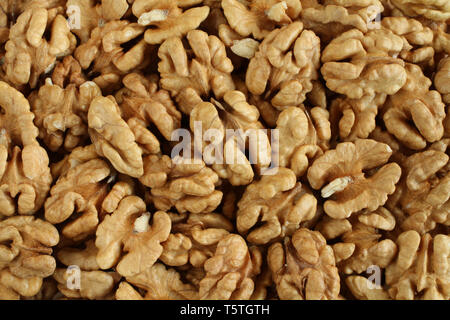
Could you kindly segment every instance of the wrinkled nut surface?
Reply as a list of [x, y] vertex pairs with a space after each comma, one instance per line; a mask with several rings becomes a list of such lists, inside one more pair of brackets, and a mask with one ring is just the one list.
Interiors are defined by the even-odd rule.
[[246, 74], [245, 81], [249, 91], [255, 95], [264, 95], [265, 98], [270, 101], [275, 108], [282, 109], [289, 106], [296, 106], [302, 103], [306, 99], [305, 95], [313, 89], [312, 80], [317, 80], [320, 58], [320, 40], [311, 30], [303, 30], [303, 24], [300, 22], [294, 22], [286, 26], [273, 31], [265, 37], [254, 56], [250, 61]]
[[[322, 198], [327, 199], [324, 204], [324, 210], [330, 217], [338, 219], [347, 218], [352, 214], [363, 209], [374, 210], [385, 203], [389, 194], [393, 193], [401, 174], [401, 167], [395, 163], [387, 163], [391, 155], [392, 151], [388, 145], [369, 139], [358, 139], [354, 143], [346, 142], [338, 144], [335, 149], [327, 151], [315, 161], [309, 169], [307, 175], [309, 183], [316, 190], [321, 189]], [[368, 178], [363, 170], [368, 170], [376, 167], [380, 168]]]
[[7, 268], [15, 276], [21, 278], [27, 278], [38, 277], [42, 278], [50, 276], [54, 272], [56, 265], [55, 259], [52, 255], [52, 247], [57, 245], [59, 241], [59, 236], [58, 231], [51, 223], [29, 216], [14, 216], [0, 222], [1, 244], [2, 254], [0, 264], [1, 269]]
[[197, 7], [189, 8], [190, 6], [198, 4], [202, 2], [201, 0], [170, 0], [162, 2], [157, 0], [135, 0], [132, 6], [133, 13], [138, 19], [138, 24], [142, 26], [147, 26], [152, 27], [145, 31], [144, 40], [150, 44], [160, 44], [165, 40], [172, 37], [181, 37], [185, 35], [190, 31], [198, 28], [201, 23], [208, 17], [210, 10], [208, 6]]
[[[43, 8], [25, 10], [17, 19], [16, 23], [12, 25], [9, 36], [9, 40], [5, 45], [6, 51], [4, 65], [7, 77], [9, 81], [16, 85], [23, 85], [29, 83], [31, 87], [36, 87], [39, 76], [51, 71], [55, 64], [56, 58], [70, 54], [75, 49], [76, 43], [76, 38], [71, 32], [68, 23], [62, 15], [51, 16], [51, 12]], [[47, 30], [51, 35], [48, 41], [44, 35]]]
[[142, 184], [150, 188], [150, 196], [156, 208], [160, 210], [167, 211], [173, 207], [175, 207], [179, 213], [189, 212], [194, 213], [211, 212], [218, 207], [222, 199], [223, 193], [215, 188], [219, 180], [219, 176], [210, 168], [206, 166], [204, 162], [194, 163], [189, 159], [185, 161], [181, 158], [172, 159], [165, 155], [161, 157], [155, 155], [151, 155], [144, 158], [144, 175], [138, 179]]
[[282, 26], [293, 22], [299, 15], [302, 8], [302, 4], [300, 0], [289, 0], [285, 1], [277, 0], [252, 0], [248, 1], [230, 0], [223, 0], [221, 3], [225, 17], [232, 28], [239, 34], [244, 37], [251, 35], [257, 39], [262, 39], [272, 30], [277, 26]]
[[[121, 282], [115, 294], [118, 300], [198, 300], [198, 293], [196, 289], [193, 285], [183, 283], [180, 278], [180, 274], [175, 269], [167, 269], [162, 263], [157, 263], [139, 274], [126, 278], [127, 282]], [[133, 285], [146, 291], [144, 297], [131, 286]]]
[[39, 88], [39, 91], [29, 97], [31, 109], [36, 116], [34, 121], [39, 130], [39, 138], [43, 139], [45, 143], [50, 150], [55, 152], [62, 147], [67, 150], [71, 150], [79, 145], [83, 144], [88, 138], [87, 117], [87, 111], [92, 100], [96, 97], [101, 95], [101, 90], [93, 81], [85, 82], [77, 87], [75, 84], [71, 84], [64, 88], [56, 84], [48, 77], [45, 84]]
[[166, 241], [170, 233], [171, 223], [169, 216], [164, 211], [158, 211], [153, 214], [152, 221], [152, 226], [149, 225], [150, 213], [146, 212], [146, 207], [144, 202], [141, 198], [134, 196], [129, 196], [120, 201], [118, 208], [111, 214], [105, 217], [103, 221], [99, 225], [96, 234], [96, 239], [95, 244], [98, 249], [97, 262], [101, 269], [109, 269], [114, 266], [119, 274], [125, 277], [133, 276], [142, 272], [153, 265], [162, 253], [163, 249], [161, 242]]
[[449, 285], [450, 287], [448, 261], [450, 253], [450, 237], [447, 235], [439, 234], [434, 237], [427, 233], [421, 236], [416, 231], [406, 231], [397, 237], [398, 251], [398, 255], [394, 263], [393, 263], [386, 268], [386, 282], [389, 286], [388, 292], [393, 299], [410, 300], [417, 298], [427, 300], [448, 300], [450, 296]]
[[450, 0], [0, 0], [0, 300], [445, 300], [450, 300]]
[[404, 175], [397, 188], [392, 200], [389, 204], [394, 210], [400, 210], [404, 215], [400, 221], [402, 230], [414, 230], [422, 234], [430, 231], [441, 225], [450, 226], [450, 217], [448, 209], [450, 205], [450, 179], [448, 147], [450, 142], [448, 138], [432, 145], [429, 150], [413, 154], [403, 161]]
[[116, 170], [132, 177], [140, 177], [143, 173], [143, 163], [141, 155], [142, 151], [137, 144], [135, 136], [129, 126], [121, 117], [121, 111], [114, 98], [102, 97], [100, 96], [93, 99], [89, 108], [88, 115], [89, 134], [92, 140], [98, 154], [108, 159]]
[[186, 37], [194, 57], [190, 59], [187, 54], [187, 50], [184, 46], [180, 38], [176, 37], [169, 38], [160, 45], [158, 52], [158, 56], [161, 60], [158, 64], [158, 71], [161, 77], [160, 81], [162, 88], [168, 90], [176, 100], [182, 112], [189, 114], [194, 107], [205, 97], [212, 95], [217, 99], [221, 99], [226, 92], [234, 89], [234, 84], [230, 75], [233, 70], [233, 65], [231, 61], [227, 56], [224, 44], [215, 36], [209, 35], [205, 32], [198, 30], [193, 30], [188, 33]]
[[[428, 142], [435, 142], [442, 138], [444, 132], [443, 121], [445, 117], [445, 106], [438, 91], [429, 89], [432, 83], [431, 80], [424, 76], [421, 70], [417, 65], [407, 64], [405, 67], [407, 75], [405, 86], [395, 94], [389, 97], [384, 107], [385, 109], [383, 117], [387, 130], [410, 149], [419, 150], [424, 148]], [[409, 121], [413, 122], [414, 126], [409, 125]]]
[[311, 192], [299, 182], [296, 182], [296, 178], [295, 174], [292, 170], [285, 168], [278, 168], [278, 172], [272, 175], [267, 175], [249, 185], [237, 205], [238, 209], [236, 219], [236, 223], [239, 233], [246, 236], [247, 241], [256, 244], [265, 244], [277, 239], [290, 235], [299, 227], [302, 222], [307, 221], [313, 218], [316, 212], [317, 200]]
[[256, 263], [259, 259], [251, 256], [245, 240], [241, 236], [234, 234], [230, 234], [219, 242], [214, 256], [206, 261], [204, 267], [206, 274], [199, 284], [199, 298], [209, 300], [225, 299], [238, 300], [248, 300], [251, 296], [254, 290], [254, 282], [252, 278], [258, 274], [260, 266]]
[[338, 270], [335, 265], [335, 261], [332, 248], [326, 244], [325, 238], [317, 231], [313, 231], [303, 228], [299, 228], [295, 232], [290, 239], [286, 237], [283, 244], [278, 242], [271, 245], [268, 250], [268, 264], [280, 299], [287, 300], [332, 300], [337, 299], [339, 293], [340, 287]]
[[1, 110], [0, 121], [0, 215], [10, 216], [16, 213], [23, 214], [33, 214], [39, 210], [43, 204], [49, 190], [52, 179], [50, 172], [48, 155], [46, 150], [40, 146], [37, 140], [38, 130], [32, 120], [36, 117], [30, 110], [30, 106], [26, 98], [18, 91], [4, 82], [0, 82], [0, 106]]

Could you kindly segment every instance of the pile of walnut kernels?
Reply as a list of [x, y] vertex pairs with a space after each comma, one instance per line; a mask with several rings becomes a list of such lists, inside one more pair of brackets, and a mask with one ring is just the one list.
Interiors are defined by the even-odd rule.
[[[450, 299], [450, 20], [450, 0], [15, 0], [0, 0], [0, 299]], [[170, 139], [175, 129], [193, 130], [195, 122], [223, 133], [228, 129], [277, 129], [279, 136], [279, 169], [273, 175], [261, 174], [271, 164], [262, 156], [253, 164], [247, 159], [254, 150], [240, 151], [246, 162], [235, 164], [188, 163], [171, 158], [171, 149], [178, 143]], [[223, 150], [237, 149], [235, 138], [224, 138]], [[269, 153], [272, 130], [259, 137]]]

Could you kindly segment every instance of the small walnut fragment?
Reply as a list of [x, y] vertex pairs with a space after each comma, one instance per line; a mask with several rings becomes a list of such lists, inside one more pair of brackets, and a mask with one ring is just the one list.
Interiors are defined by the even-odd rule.
[[223, 193], [215, 188], [219, 181], [218, 175], [202, 161], [196, 163], [191, 159], [176, 158], [173, 160], [169, 157], [165, 155], [161, 156], [151, 155], [144, 158], [144, 175], [138, 179], [141, 183], [150, 188], [150, 196], [151, 200], [157, 209], [167, 211], [174, 206], [179, 213], [189, 212], [194, 213], [211, 212], [218, 207], [222, 199]]
[[389, 96], [383, 110], [383, 119], [387, 129], [391, 133], [407, 147], [414, 150], [419, 150], [426, 147], [427, 142], [435, 142], [442, 138], [444, 132], [443, 121], [445, 117], [445, 106], [438, 91], [429, 89], [432, 83], [423, 73], [419, 66], [407, 63], [405, 67], [407, 75], [407, 79], [405, 84], [398, 92], [393, 95]]
[[225, 0], [221, 2], [225, 17], [232, 28], [240, 35], [244, 37], [252, 36], [257, 39], [262, 39], [276, 27], [286, 25], [291, 23], [298, 18], [302, 8], [301, 0], [252, 0], [248, 1], [232, 0]]
[[[44, 8], [26, 9], [18, 18], [16, 22], [10, 29], [9, 39], [5, 46], [6, 52], [3, 66], [7, 77], [10, 82], [17, 86], [23, 85], [29, 83], [30, 87], [34, 88], [37, 84], [39, 76], [52, 70], [55, 65], [57, 58], [70, 54], [76, 48], [76, 38], [70, 31], [68, 23], [61, 14], [55, 15]], [[48, 41], [44, 35], [47, 30], [51, 35]]]
[[[324, 202], [324, 210], [331, 217], [337, 219], [347, 218], [354, 213], [363, 209], [374, 210], [385, 203], [388, 195], [394, 193], [396, 183], [400, 180], [401, 168], [397, 163], [387, 163], [391, 155], [392, 151], [388, 145], [369, 139], [357, 139], [354, 143], [350, 142], [339, 143], [335, 149], [326, 151], [323, 155], [316, 159], [308, 170], [307, 177], [312, 187], [317, 190], [321, 189], [322, 198], [332, 198]], [[367, 177], [365, 171], [375, 168], [380, 168]]]
[[[224, 44], [215, 36], [209, 35], [205, 32], [198, 30], [193, 30], [188, 33], [186, 37], [190, 46], [190, 50], [184, 47], [180, 38], [174, 37], [170, 38], [163, 42], [159, 48], [158, 56], [161, 60], [158, 64], [158, 68], [161, 78], [160, 82], [163, 89], [168, 90], [176, 100], [180, 108], [183, 113], [190, 114], [191, 110], [203, 99], [213, 95], [216, 99], [221, 99], [226, 92], [234, 89], [234, 84], [230, 74], [233, 70], [233, 65], [231, 61], [227, 56]], [[193, 55], [188, 55], [187, 50]]]
[[182, 37], [192, 30], [197, 29], [200, 25], [208, 16], [211, 9], [207, 6], [196, 7], [188, 8], [194, 5], [201, 3], [203, 0], [169, 0], [165, 1], [151, 0], [134, 0], [132, 7], [133, 14], [138, 18], [138, 24], [142, 26], [151, 26], [145, 32], [144, 37], [145, 41], [150, 44], [159, 44], [171, 37]]
[[274, 107], [281, 110], [289, 106], [299, 106], [306, 98], [306, 94], [312, 90], [313, 86], [312, 81], [318, 79], [318, 72], [320, 61], [320, 40], [311, 30], [304, 30], [302, 22], [294, 22], [284, 27], [276, 29], [266, 36], [260, 45], [254, 56], [250, 61], [246, 74], [245, 82], [250, 92], [255, 95], [262, 95], [265, 99], [269, 100]]
[[[173, 269], [167, 269], [162, 263], [157, 263], [152, 266], [141, 273], [131, 277], [127, 277], [125, 281], [121, 282], [116, 292], [116, 299], [119, 300], [198, 300], [198, 293], [195, 287], [189, 284], [183, 283], [178, 272]], [[142, 290], [146, 291], [145, 295], [143, 296], [129, 284], [132, 284]]]
[[[97, 262], [101, 269], [109, 269], [115, 266], [118, 273], [124, 277], [128, 277], [136, 275], [151, 267], [159, 257], [163, 250], [161, 243], [167, 239], [170, 233], [171, 227], [171, 221], [167, 213], [160, 211], [155, 212], [152, 217], [146, 210], [146, 206], [144, 202], [141, 198], [134, 196], [129, 196], [120, 201], [118, 208], [111, 215], [107, 215], [97, 228], [95, 245], [98, 249]], [[152, 218], [153, 224], [149, 225], [150, 218]]]
[[18, 91], [4, 82], [0, 81], [0, 106], [1, 110], [0, 119], [0, 215], [10, 216], [16, 213], [21, 214], [33, 214], [41, 208], [49, 191], [52, 180], [49, 167], [49, 159], [46, 150], [40, 146], [37, 140], [38, 130], [33, 122], [35, 116], [30, 110], [28, 100]]
[[142, 151], [136, 142], [136, 138], [129, 126], [121, 117], [121, 111], [115, 100], [112, 96], [106, 97], [99, 96], [93, 99], [89, 108], [88, 115], [89, 134], [98, 154], [108, 159], [116, 170], [132, 177], [140, 177], [143, 173]]
[[261, 257], [250, 254], [252, 253], [258, 255], [257, 251], [250, 252], [245, 241], [241, 236], [234, 234], [230, 234], [219, 242], [214, 256], [206, 261], [204, 267], [206, 274], [199, 284], [199, 298], [207, 300], [246, 300], [250, 299], [255, 287], [253, 278], [259, 274]]
[[416, 299], [433, 300], [448, 300], [450, 297], [449, 259], [450, 251], [450, 238], [448, 235], [440, 234], [433, 236], [427, 233], [421, 236], [415, 231], [410, 230], [400, 234], [396, 241], [399, 249], [396, 261], [386, 268], [385, 276], [386, 282], [389, 286], [388, 292], [392, 299], [401, 300], [412, 300]]
[[238, 208], [236, 220], [236, 225], [239, 233], [246, 236], [247, 241], [256, 244], [265, 244], [283, 237], [292, 235], [295, 230], [299, 228], [300, 224], [311, 219], [315, 216], [316, 210], [317, 200], [308, 188], [297, 181], [295, 173], [291, 170], [286, 168], [276, 168], [274, 174], [264, 174], [260, 180], [252, 182], [246, 189], [243, 195], [237, 205]]
[[268, 250], [268, 262], [279, 298], [283, 300], [337, 300], [340, 289], [340, 281], [338, 271], [335, 265], [335, 261], [332, 248], [326, 244], [325, 238], [317, 231], [313, 231], [304, 228], [300, 228], [293, 234], [291, 238], [285, 238], [284, 244], [278, 242], [271, 245]]

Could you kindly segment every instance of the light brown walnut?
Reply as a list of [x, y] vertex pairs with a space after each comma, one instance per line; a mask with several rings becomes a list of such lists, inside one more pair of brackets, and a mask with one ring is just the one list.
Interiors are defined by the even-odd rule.
[[191, 110], [203, 99], [210, 96], [220, 100], [226, 92], [234, 89], [234, 84], [230, 74], [233, 70], [233, 65], [231, 61], [227, 56], [225, 47], [221, 40], [215, 36], [210, 35], [200, 30], [193, 30], [188, 33], [186, 37], [190, 48], [185, 48], [181, 39], [176, 37], [170, 38], [163, 42], [159, 48], [158, 56], [161, 60], [158, 64], [158, 71], [161, 77], [160, 81], [162, 88], [169, 91], [176, 100], [180, 108], [183, 113], [190, 114]]
[[291, 23], [297, 19], [302, 9], [302, 4], [300, 0], [252, 0], [248, 1], [232, 0], [225, 0], [221, 2], [224, 13], [231, 27], [239, 34], [244, 37], [252, 36], [257, 39], [263, 39], [271, 31], [277, 27], [286, 25]]
[[[307, 177], [310, 184], [316, 190], [321, 189], [321, 194], [324, 199], [331, 198], [324, 201], [324, 210], [331, 217], [337, 219], [346, 218], [359, 211], [365, 209], [373, 211], [386, 202], [389, 194], [394, 193], [396, 183], [400, 180], [401, 170], [399, 165], [393, 162], [388, 163], [392, 151], [388, 145], [369, 139], [359, 139], [354, 142], [347, 142], [339, 143], [335, 149], [329, 150], [315, 160], [308, 170]], [[378, 167], [378, 170], [372, 171], [368, 176], [367, 171]]]
[[385, 273], [386, 282], [389, 287], [388, 292], [392, 299], [399, 300], [412, 300], [416, 299], [433, 300], [448, 300], [450, 296], [449, 258], [450, 254], [450, 236], [443, 234], [439, 234], [432, 236], [427, 233], [421, 236], [415, 231], [410, 230], [399, 235], [396, 241], [399, 248], [395, 262], [388, 266]]
[[289, 106], [299, 106], [306, 98], [306, 94], [312, 90], [313, 86], [312, 81], [318, 79], [318, 72], [320, 61], [320, 40], [311, 30], [304, 30], [302, 22], [294, 22], [286, 26], [274, 30], [264, 38], [259, 46], [253, 58], [251, 59], [246, 72], [246, 77], [245, 81], [249, 91], [255, 95], [262, 95], [264, 99], [270, 101], [275, 108], [281, 110]]
[[149, 27], [145, 32], [144, 37], [145, 41], [150, 44], [159, 44], [172, 37], [182, 37], [192, 30], [197, 29], [200, 25], [208, 16], [210, 10], [209, 6], [191, 7], [202, 2], [202, 0], [168, 0], [164, 1], [152, 0], [134, 0], [132, 7], [132, 12], [138, 19], [139, 25]]
[[317, 231], [313, 231], [304, 228], [300, 228], [289, 238], [285, 238], [283, 244], [279, 242], [273, 244], [269, 247], [267, 257], [269, 265], [279, 298], [283, 300], [337, 300], [340, 289], [340, 281], [338, 270], [335, 265], [335, 261], [332, 248], [326, 242], [325, 238]]
[[[97, 262], [101, 269], [109, 269], [115, 266], [118, 273], [125, 277], [135, 276], [149, 268], [155, 263], [163, 251], [162, 242], [166, 241], [170, 233], [171, 227], [171, 221], [167, 213], [160, 211], [155, 212], [151, 217], [150, 213], [146, 211], [146, 206], [144, 202], [141, 198], [134, 196], [129, 196], [120, 201], [118, 208], [111, 215], [107, 215], [97, 228], [95, 245], [98, 249]], [[150, 218], [152, 218], [152, 226], [149, 225]]]
[[38, 134], [38, 129], [33, 122], [35, 115], [31, 112], [29, 103], [22, 93], [5, 83], [0, 81], [0, 107], [1, 111], [0, 118], [0, 215], [9, 216], [16, 214], [34, 214], [42, 207], [50, 187], [52, 180], [49, 167], [49, 158], [46, 150], [40, 146], [37, 140]]
[[268, 243], [293, 234], [299, 228], [301, 223], [312, 219], [316, 213], [317, 200], [307, 186], [297, 182], [296, 175], [292, 170], [279, 167], [270, 170], [277, 170], [272, 174], [267, 174], [261, 177], [261, 179], [253, 182], [247, 187], [243, 195], [237, 204], [238, 210], [236, 214], [236, 225], [239, 233], [245, 236], [248, 242], [259, 245]]
[[[5, 46], [6, 52], [3, 66], [9, 81], [17, 86], [29, 83], [30, 87], [36, 87], [39, 77], [43, 74], [50, 72], [55, 65], [57, 58], [71, 54], [76, 46], [76, 38], [71, 32], [68, 24], [63, 15], [59, 14], [55, 15], [44, 8], [26, 9], [17, 19], [16, 23], [11, 26], [10, 30], [9, 39]], [[49, 41], [44, 35], [45, 31], [50, 33]]]
[[255, 286], [253, 278], [260, 272], [260, 264], [261, 258], [250, 253], [257, 255], [261, 253], [254, 251], [250, 252], [244, 239], [240, 236], [236, 234], [230, 234], [221, 240], [218, 244], [214, 256], [209, 259], [205, 262], [204, 267], [206, 274], [199, 284], [199, 298], [203, 300], [248, 300], [252, 295]]
[[[187, 283], [183, 283], [178, 272], [173, 269], [167, 269], [162, 263], [157, 263], [139, 274], [126, 278], [127, 281], [121, 282], [116, 292], [116, 299], [119, 300], [198, 300], [198, 293], [195, 287]], [[136, 286], [139, 290], [134, 289], [132, 285]], [[146, 291], [141, 295], [140, 290]]]
[[442, 138], [444, 132], [443, 121], [446, 115], [445, 110], [445, 105], [442, 101], [441, 95], [438, 91], [429, 89], [432, 83], [430, 79], [425, 76], [419, 66], [407, 63], [405, 67], [407, 78], [405, 85], [399, 91], [393, 95], [389, 96], [383, 110], [383, 119], [387, 129], [391, 133], [407, 147], [414, 150], [419, 150], [425, 148], [428, 142], [435, 142]]
[[144, 158], [144, 175], [138, 179], [141, 183], [150, 188], [150, 199], [158, 210], [168, 211], [170, 208], [175, 207], [179, 213], [189, 212], [194, 213], [211, 212], [218, 207], [222, 199], [223, 193], [215, 188], [219, 181], [218, 175], [202, 161], [195, 163], [189, 159], [186, 161], [181, 158], [172, 159], [165, 155], [161, 157], [155, 155], [151, 155]]

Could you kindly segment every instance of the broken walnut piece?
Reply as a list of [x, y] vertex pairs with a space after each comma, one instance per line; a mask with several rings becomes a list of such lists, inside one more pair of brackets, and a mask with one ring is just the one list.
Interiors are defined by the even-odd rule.
[[97, 271], [86, 271], [79, 269], [61, 268], [57, 268], [52, 276], [57, 282], [58, 289], [66, 298], [75, 299], [104, 300], [107, 296], [113, 292], [115, 283], [116, 283], [119, 277], [111, 272]]
[[140, 177], [143, 173], [142, 151], [137, 144], [135, 135], [127, 123], [122, 119], [120, 107], [112, 96], [104, 97], [100, 96], [93, 99], [89, 108], [88, 115], [88, 123], [89, 127], [88, 132], [98, 154], [108, 159], [116, 170], [135, 178]]
[[305, 228], [301, 228], [296, 230], [290, 238], [285, 238], [284, 243], [277, 242], [271, 245], [268, 250], [267, 257], [269, 265], [279, 298], [283, 300], [337, 300], [340, 289], [340, 280], [338, 270], [336, 266], [332, 248], [327, 244], [325, 238], [317, 231], [312, 231]]
[[[160, 211], [155, 212], [152, 217], [146, 210], [146, 206], [144, 202], [141, 198], [134, 196], [129, 196], [120, 201], [118, 208], [111, 215], [107, 215], [99, 225], [96, 232], [96, 240], [95, 244], [98, 249], [97, 262], [101, 269], [109, 269], [115, 266], [118, 273], [124, 277], [128, 277], [136, 275], [151, 267], [157, 261], [163, 250], [161, 243], [167, 240], [171, 229], [171, 221], [167, 213]], [[152, 226], [149, 225], [150, 218], [152, 218]]]
[[391, 133], [407, 147], [414, 150], [419, 150], [426, 147], [427, 142], [435, 142], [442, 138], [444, 132], [443, 121], [445, 117], [445, 105], [442, 101], [441, 95], [437, 90], [428, 90], [432, 83], [423, 73], [419, 66], [407, 63], [405, 67], [407, 78], [405, 85], [399, 91], [393, 95], [389, 96], [383, 109], [383, 119], [387, 129]]
[[33, 214], [39, 210], [44, 202], [52, 181], [49, 166], [49, 159], [46, 150], [40, 146], [37, 140], [38, 130], [33, 122], [35, 116], [30, 110], [29, 102], [21, 93], [4, 82], [0, 82], [0, 107], [2, 111], [0, 118], [0, 215], [10, 216], [14, 214]]
[[282, 167], [287, 167], [293, 170], [298, 178], [303, 176], [312, 162], [319, 156], [323, 154], [324, 150], [328, 149], [328, 142], [331, 136], [329, 117], [328, 111], [320, 107], [315, 107], [310, 110], [306, 110], [302, 105], [303, 108], [291, 107], [285, 109], [278, 116], [276, 129], [279, 130], [279, 165]]
[[[193, 285], [185, 283], [180, 279], [180, 274], [173, 268], [167, 269], [166, 266], [160, 263], [156, 263], [149, 268], [145, 269], [142, 273], [126, 278], [126, 282], [122, 280], [116, 292], [116, 299], [119, 300], [198, 300], [198, 294], [197, 290]], [[136, 286], [141, 290], [145, 291], [145, 295], [141, 295], [132, 285]]]
[[[124, 88], [118, 91], [115, 96], [118, 103], [121, 109], [122, 116], [127, 122], [134, 118], [136, 122], [141, 123], [143, 127], [148, 127], [152, 122], [167, 141], [170, 141], [174, 130], [180, 128], [181, 124], [181, 114], [177, 109], [171, 98], [169, 93], [165, 90], [159, 88], [157, 78], [144, 77], [143, 75], [136, 73], [131, 73], [126, 75], [123, 79]], [[157, 153], [159, 150], [159, 141], [158, 148], [153, 148], [152, 153]]]
[[297, 19], [302, 9], [302, 4], [300, 0], [252, 0], [248, 1], [232, 0], [225, 0], [221, 2], [224, 14], [230, 26], [234, 30], [240, 35], [244, 37], [252, 36], [257, 39], [263, 39], [271, 31], [277, 27], [286, 25], [291, 23]]
[[100, 221], [106, 213], [111, 213], [117, 208], [118, 204], [124, 197], [134, 194], [134, 184], [130, 177], [118, 174], [104, 161], [96, 154], [94, 145], [75, 148], [72, 152], [59, 162], [52, 165], [52, 171], [56, 181], [45, 204], [45, 218], [55, 224], [64, 223], [60, 228], [62, 235], [74, 241], [79, 241], [94, 233]]
[[173, 223], [171, 233], [167, 241], [162, 243], [164, 250], [159, 259], [167, 265], [172, 266], [182, 266], [189, 264], [195, 268], [203, 267], [204, 262], [213, 256], [218, 242], [228, 235], [235, 228], [229, 220], [219, 213], [190, 213], [185, 221]]
[[[200, 102], [190, 113], [190, 128], [196, 135], [200, 124], [201, 126], [201, 135], [207, 137], [200, 146], [201, 150], [195, 150], [201, 153], [203, 149], [203, 157], [206, 164], [210, 164], [219, 177], [227, 180], [233, 185], [245, 185], [253, 181], [254, 173], [251, 164], [254, 164], [257, 170], [262, 170], [268, 167], [271, 161], [271, 148], [267, 133], [263, 131], [264, 126], [259, 121], [259, 113], [256, 107], [248, 103], [244, 94], [236, 89], [225, 93], [221, 102], [211, 98], [211, 102]], [[248, 157], [244, 154], [248, 140]], [[211, 132], [215, 133], [211, 136]]]
[[427, 233], [420, 236], [416, 231], [410, 230], [399, 235], [396, 241], [399, 248], [396, 260], [386, 268], [385, 275], [386, 283], [388, 286], [388, 292], [391, 298], [397, 300], [413, 300], [417, 299], [432, 300], [448, 300], [450, 297], [450, 291], [449, 266], [448, 261], [450, 254], [450, 236], [443, 234], [437, 234], [433, 236]]
[[449, 226], [450, 222], [449, 205], [450, 207], [450, 181], [449, 158], [449, 149], [450, 139], [447, 138], [433, 144], [426, 151], [414, 153], [410, 156], [405, 158], [401, 164], [404, 172], [402, 179], [398, 185], [395, 193], [389, 201], [389, 206], [394, 210], [400, 210], [403, 215], [400, 224], [401, 230], [414, 230], [421, 234], [428, 232], [436, 228], [439, 224]]
[[29, 216], [17, 216], [10, 217], [0, 222], [0, 246], [1, 250], [0, 263], [0, 269], [7, 269], [16, 277], [25, 279], [36, 277], [44, 278], [52, 275], [56, 267], [56, 262], [52, 254], [52, 248], [58, 244], [59, 240], [58, 230], [51, 223]]
[[376, 124], [376, 117], [378, 113], [378, 109], [383, 106], [384, 102], [386, 101], [387, 95], [383, 93], [378, 93], [374, 95], [365, 95], [358, 99], [353, 99], [340, 97], [331, 101], [330, 112], [331, 131], [332, 131], [335, 138], [339, 137], [341, 141], [353, 141], [359, 138], [363, 139], [368, 138], [371, 133], [375, 130]]
[[103, 0], [99, 1], [91, 0], [67, 0], [66, 8], [66, 14], [68, 15], [70, 23], [73, 25], [72, 32], [79, 37], [82, 44], [89, 40], [92, 30], [103, 25], [112, 20], [120, 20], [125, 14], [129, 6], [126, 0]]
[[138, 179], [141, 183], [150, 188], [150, 199], [158, 210], [168, 211], [170, 208], [175, 207], [179, 213], [189, 212], [194, 213], [211, 212], [219, 206], [223, 195], [221, 191], [214, 189], [219, 182], [219, 176], [202, 161], [197, 162], [194, 160], [177, 157], [173, 159], [165, 155], [161, 156], [151, 155], [144, 158], [144, 175]]
[[55, 152], [62, 148], [69, 151], [82, 144], [88, 139], [87, 111], [92, 100], [96, 97], [101, 95], [101, 90], [93, 81], [87, 81], [78, 86], [74, 84], [69, 84], [66, 88], [53, 83], [51, 79], [47, 78], [44, 85], [40, 87], [38, 91], [34, 91], [29, 98], [31, 109], [35, 115], [35, 123], [39, 130], [39, 136], [50, 150]]
[[207, 260], [204, 265], [204, 269], [206, 273], [205, 277], [199, 282], [199, 298], [203, 300], [249, 300], [255, 288], [254, 278], [260, 271], [260, 266], [261, 258], [252, 254], [261, 255], [256, 251], [250, 251], [244, 239], [240, 236], [236, 234], [229, 234], [218, 243], [214, 256]]
[[247, 68], [245, 82], [250, 92], [254, 95], [262, 95], [265, 99], [269, 100], [274, 107], [281, 110], [289, 106], [299, 106], [306, 98], [306, 94], [313, 89], [312, 81], [318, 79], [318, 72], [320, 61], [320, 40], [311, 30], [304, 30], [302, 22], [294, 22], [286, 26], [272, 31], [263, 40]]
[[150, 28], [146, 29], [144, 36], [145, 41], [150, 44], [159, 44], [172, 37], [182, 38], [190, 31], [198, 28], [203, 21], [208, 17], [211, 9], [207, 6], [195, 7], [189, 8], [192, 6], [201, 3], [203, 0], [168, 0], [163, 2], [156, 0], [134, 0], [132, 7], [132, 12], [138, 19], [138, 24], [145, 27], [149, 26]]
[[317, 200], [309, 189], [304, 185], [297, 181], [296, 175], [292, 170], [280, 167], [281, 168], [274, 168], [272, 173], [269, 171], [258, 180], [251, 183], [246, 189], [243, 195], [237, 204], [238, 208], [236, 222], [237, 228], [240, 234], [244, 235], [249, 243], [261, 245], [266, 244], [283, 237], [292, 235], [293, 232], [298, 229], [302, 222], [308, 221], [314, 217], [316, 212]]
[[[76, 43], [76, 38], [71, 32], [68, 24], [65, 18], [59, 14], [52, 17], [49, 11], [43, 8], [27, 9], [18, 17], [16, 22], [10, 29], [9, 41], [5, 45], [6, 52], [3, 66], [5, 70], [8, 80], [15, 85], [20, 86], [28, 83], [32, 89], [37, 86], [38, 78], [43, 74], [50, 72], [55, 65], [57, 58], [68, 55], [75, 49]], [[44, 35], [46, 31], [50, 33], [50, 38], [48, 41]]]
[[180, 108], [183, 113], [190, 114], [191, 110], [200, 102], [202, 102], [202, 98], [213, 97], [220, 100], [226, 92], [234, 89], [234, 84], [231, 75], [233, 68], [231, 60], [227, 57], [225, 47], [221, 40], [215, 36], [210, 35], [200, 30], [191, 30], [186, 36], [190, 49], [185, 48], [181, 39], [176, 37], [172, 37], [163, 42], [159, 48], [158, 56], [161, 60], [158, 64], [158, 68], [161, 78], [160, 83], [162, 88], [169, 91], [176, 100]]
[[413, 17], [418, 16], [423, 16], [427, 18], [438, 22], [443, 21], [450, 19], [450, 3], [446, 1], [434, 0], [392, 0], [392, 4], [398, 8], [404, 13], [409, 16]]
[[[389, 194], [394, 193], [396, 183], [400, 180], [401, 168], [397, 163], [387, 163], [391, 155], [392, 151], [388, 145], [369, 139], [358, 139], [354, 142], [347, 142], [339, 143], [335, 149], [329, 150], [315, 160], [308, 170], [307, 177], [310, 184], [315, 190], [321, 189], [322, 198], [330, 198], [330, 200], [325, 200], [324, 207], [325, 212], [331, 217], [337, 219], [347, 218], [354, 213], [363, 209], [374, 210], [385, 203]], [[371, 174], [366, 178], [367, 171], [375, 168], [380, 168]]]
[[382, 3], [378, 0], [324, 0], [321, 4], [316, 1], [309, 1], [304, 4], [301, 13], [301, 19], [307, 29], [312, 30], [322, 38], [326, 42], [351, 29], [356, 28], [363, 32], [367, 32], [372, 28], [376, 27], [376, 17], [384, 11]]
[[439, 62], [438, 67], [438, 69], [434, 77], [434, 85], [439, 92], [441, 93], [443, 102], [447, 104], [450, 104], [450, 57], [446, 57], [448, 58], [444, 58]]
[[127, 20], [114, 20], [96, 28], [91, 32], [90, 39], [77, 47], [74, 53], [74, 57], [78, 60], [83, 70], [89, 69], [88, 75], [103, 91], [112, 93], [121, 88], [121, 80], [124, 75], [132, 71], [135, 72], [148, 66], [153, 60], [146, 58], [152, 56], [152, 48], [141, 38], [145, 28], [135, 23], [131, 23]]

